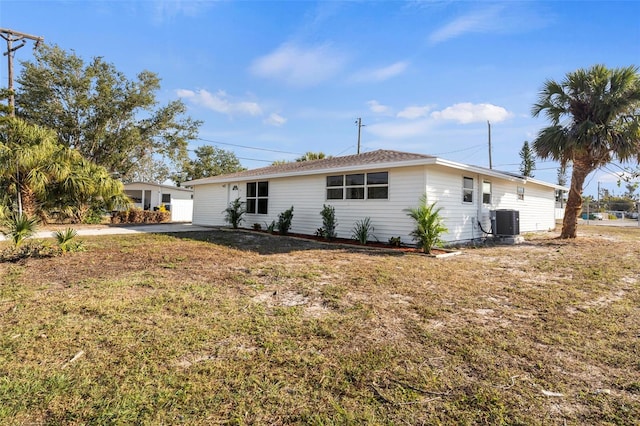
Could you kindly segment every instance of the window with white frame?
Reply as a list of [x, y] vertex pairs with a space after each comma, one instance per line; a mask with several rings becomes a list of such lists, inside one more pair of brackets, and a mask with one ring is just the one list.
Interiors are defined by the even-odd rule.
[[254, 214], [268, 214], [268, 181], [260, 181], [258, 182], [248, 182], [246, 185], [246, 212]]
[[492, 192], [492, 185], [490, 181], [483, 181], [482, 188], [483, 192], [482, 196], [483, 204], [491, 204]]
[[327, 176], [326, 185], [326, 196], [327, 200], [353, 199], [388, 199], [388, 172], [375, 172], [373, 173], [363, 173]]
[[517, 189], [517, 199], [520, 200], [524, 200], [525, 190], [525, 188], [520, 186], [518, 186]]
[[473, 201], [474, 182], [473, 178], [467, 177], [463, 177], [463, 202], [468, 203], [472, 203]]

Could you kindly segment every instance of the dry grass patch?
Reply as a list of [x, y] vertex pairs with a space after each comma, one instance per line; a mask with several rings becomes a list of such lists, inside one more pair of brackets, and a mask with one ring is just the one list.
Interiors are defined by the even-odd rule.
[[640, 230], [585, 227], [577, 241], [561, 241], [548, 234], [528, 235], [526, 245], [467, 249], [462, 256], [440, 259], [334, 247], [284, 237], [223, 231], [166, 235], [144, 235], [85, 238], [87, 252], [0, 266], [0, 424], [83, 424], [124, 423], [149, 424], [524, 424], [635, 424], [640, 416], [640, 265]]

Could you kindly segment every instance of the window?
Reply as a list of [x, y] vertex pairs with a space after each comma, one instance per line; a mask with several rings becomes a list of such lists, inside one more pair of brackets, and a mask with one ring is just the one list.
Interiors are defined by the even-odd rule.
[[341, 175], [327, 176], [327, 191], [326, 196], [328, 200], [353, 199], [388, 199], [388, 172], [377, 172], [373, 173], [365, 173]]
[[170, 203], [171, 201], [171, 194], [162, 194], [162, 203]]
[[247, 213], [258, 214], [267, 214], [268, 210], [268, 181], [263, 181], [261, 182], [249, 182], [246, 187], [247, 191], [246, 198], [246, 209]]
[[487, 181], [483, 181], [483, 187], [482, 185], [483, 191], [483, 203], [486, 204], [491, 204], [491, 195], [492, 191], [491, 182]]
[[463, 202], [470, 203], [474, 202], [473, 201], [473, 189], [474, 183], [473, 178], [465, 177], [463, 177]]
[[343, 195], [344, 189], [343, 190], [344, 182], [344, 178], [343, 174], [338, 176], [327, 176], [327, 200], [336, 199], [343, 199]]
[[517, 189], [517, 199], [520, 200], [524, 200], [524, 195], [525, 191], [524, 187], [518, 186]]

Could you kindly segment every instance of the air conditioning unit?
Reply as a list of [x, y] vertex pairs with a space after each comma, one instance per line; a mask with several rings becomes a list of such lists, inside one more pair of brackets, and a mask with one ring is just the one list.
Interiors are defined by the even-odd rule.
[[520, 234], [519, 221], [519, 211], [515, 210], [501, 209], [499, 210], [494, 210], [490, 211], [490, 215], [492, 231], [495, 236], [515, 236]]

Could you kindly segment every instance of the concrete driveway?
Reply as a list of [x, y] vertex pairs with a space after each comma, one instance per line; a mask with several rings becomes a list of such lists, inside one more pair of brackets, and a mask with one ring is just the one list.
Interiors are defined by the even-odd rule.
[[[67, 225], [76, 230], [79, 236], [91, 236], [110, 235], [125, 234], [148, 233], [172, 233], [181, 232], [204, 231], [211, 230], [212, 228], [193, 225], [190, 223], [168, 223], [164, 224], [125, 225]], [[55, 231], [61, 229], [66, 229], [67, 226], [58, 226], [53, 229], [43, 229], [35, 234], [35, 238], [52, 238]], [[0, 234], [0, 241], [5, 240], [4, 235]]]
[[640, 226], [640, 222], [637, 220], [626, 219], [608, 220], [609, 219], [602, 220], [598, 220], [592, 219], [590, 220], [578, 219], [578, 225], [592, 225], [601, 226], [624, 227], [636, 227]]

